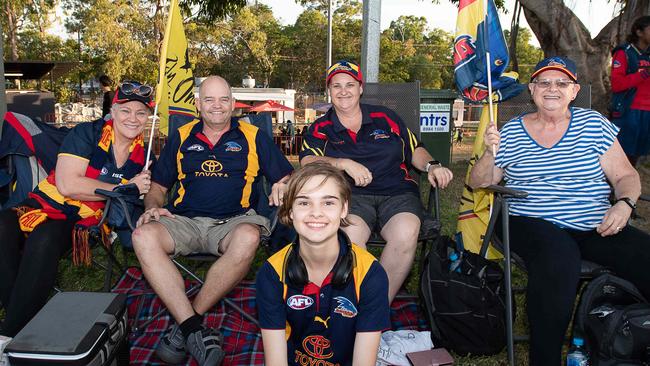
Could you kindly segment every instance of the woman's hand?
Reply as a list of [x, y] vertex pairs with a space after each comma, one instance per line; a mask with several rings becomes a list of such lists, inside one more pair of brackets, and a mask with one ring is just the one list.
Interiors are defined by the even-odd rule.
[[350, 159], [341, 158], [337, 160], [335, 167], [346, 172], [354, 181], [356, 186], [364, 187], [370, 184], [373, 178], [371, 173], [365, 166]]
[[484, 135], [484, 144], [486, 148], [485, 152], [495, 156], [500, 144], [500, 134], [495, 124], [494, 123], [490, 123], [487, 128]]
[[166, 216], [172, 218], [175, 216], [168, 211], [168, 210], [164, 208], [155, 207], [146, 210], [140, 217], [136, 223], [136, 227], [139, 227], [144, 224], [148, 223], [152, 221], [159, 221], [161, 216]]
[[138, 188], [140, 194], [144, 194], [148, 193], [148, 192], [151, 187], [151, 172], [148, 170], [144, 170], [136, 175], [128, 181], [128, 184], [135, 183]]
[[596, 229], [599, 234], [604, 237], [617, 234], [619, 232], [626, 226], [632, 213], [632, 208], [622, 201], [619, 201], [610, 208], [605, 214], [602, 222]]
[[427, 174], [430, 184], [435, 187], [442, 188], [442, 189], [446, 188], [453, 178], [453, 173], [447, 168], [440, 166], [432, 166], [429, 170], [428, 174]]

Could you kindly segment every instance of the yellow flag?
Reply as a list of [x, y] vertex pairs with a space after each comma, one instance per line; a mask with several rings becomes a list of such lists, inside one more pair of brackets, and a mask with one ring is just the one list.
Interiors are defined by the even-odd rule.
[[159, 75], [159, 81], [156, 92], [156, 100], [160, 118], [159, 129], [163, 134], [168, 135], [168, 130], [171, 125], [172, 131], [197, 117], [194, 96], [194, 79], [188, 53], [188, 45], [177, 0], [171, 0], [170, 8], [161, 51]]
[[[486, 103], [483, 108], [478, 129], [473, 147], [472, 155], [465, 179], [465, 187], [462, 194], [458, 217], [457, 231], [461, 232], [464, 248], [477, 254], [480, 250], [490, 217], [490, 209], [493, 203], [493, 194], [489, 193], [484, 190], [480, 189], [473, 190], [468, 184], [471, 170], [478, 159], [482, 155], [484, 148], [484, 135], [490, 121], [489, 114], [489, 107]], [[488, 251], [488, 258], [499, 258], [500, 254], [497, 251], [490, 247]], [[493, 105], [494, 116], [497, 116], [497, 104]]]

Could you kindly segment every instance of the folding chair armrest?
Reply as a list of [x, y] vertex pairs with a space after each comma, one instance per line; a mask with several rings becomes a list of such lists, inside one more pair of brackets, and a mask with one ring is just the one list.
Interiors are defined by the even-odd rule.
[[[426, 213], [433, 213], [433, 217], [434, 217], [436, 221], [440, 222], [440, 202], [439, 191], [438, 187], [432, 186], [434, 185], [429, 185], [429, 188], [425, 194], [423, 198], [427, 202]], [[433, 199], [432, 197], [433, 194]]]
[[490, 185], [485, 188], [485, 189], [502, 195], [505, 196], [510, 196], [518, 198], [524, 198], [528, 196], [528, 192], [519, 190], [516, 190], [499, 185]]

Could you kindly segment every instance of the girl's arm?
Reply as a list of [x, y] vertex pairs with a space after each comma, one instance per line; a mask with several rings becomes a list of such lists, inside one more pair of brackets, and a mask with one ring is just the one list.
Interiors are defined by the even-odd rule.
[[[379, 347], [381, 332], [378, 331], [374, 332], [358, 332], [356, 333], [353, 357], [353, 366], [372, 366], [376, 364], [377, 355]], [[285, 354], [286, 352], [286, 345], [285, 347]], [[266, 344], [265, 349], [266, 351]]]
[[278, 365], [284, 366], [288, 365], [288, 363], [286, 333], [285, 329], [261, 329], [264, 351], [265, 365], [270, 366]]

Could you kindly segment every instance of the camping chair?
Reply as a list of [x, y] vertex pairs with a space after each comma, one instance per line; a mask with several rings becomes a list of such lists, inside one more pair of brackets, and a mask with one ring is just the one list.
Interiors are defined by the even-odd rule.
[[48, 175], [46, 174], [55, 168], [58, 149], [70, 129], [66, 128], [58, 129], [44, 123], [33, 120], [26, 116], [17, 113], [7, 112], [4, 117], [4, 122], [2, 128], [2, 138], [0, 142], [0, 208], [9, 207], [16, 205], [23, 201], [38, 183]]
[[[514, 342], [523, 342], [528, 341], [529, 335], [515, 336], [513, 327], [514, 319], [513, 291], [524, 293], [526, 288], [513, 288], [512, 283], [512, 263], [525, 272], [526, 268], [523, 260], [510, 250], [509, 234], [509, 205], [506, 199], [508, 197], [523, 198], [527, 197], [528, 193], [524, 191], [516, 190], [497, 185], [490, 185], [486, 189], [494, 194], [494, 202], [490, 219], [482, 244], [480, 252], [481, 256], [485, 257], [490, 243], [498, 251], [503, 254], [505, 287], [505, 300], [507, 347], [508, 361], [509, 365], [514, 365]], [[590, 280], [607, 269], [595, 263], [582, 259], [581, 264], [580, 281], [583, 283]], [[499, 212], [501, 215], [501, 221], [503, 237], [501, 238], [495, 235], [495, 230], [497, 222], [499, 218]], [[650, 201], [650, 196], [646, 195], [639, 196], [639, 201]]]
[[[418, 273], [421, 273], [427, 255], [426, 250], [439, 236], [441, 227], [440, 218], [440, 213], [439, 192], [438, 188], [431, 185], [425, 180], [426, 188], [421, 191], [421, 201], [423, 204], [424, 210], [417, 242], [420, 247], [419, 257], [417, 258], [418, 266]], [[370, 238], [365, 245], [370, 248], [382, 248], [386, 245], [386, 241], [382, 238], [377, 227], [373, 228]], [[427, 177], [421, 178], [421, 183]], [[397, 297], [401, 297], [398, 293]]]

